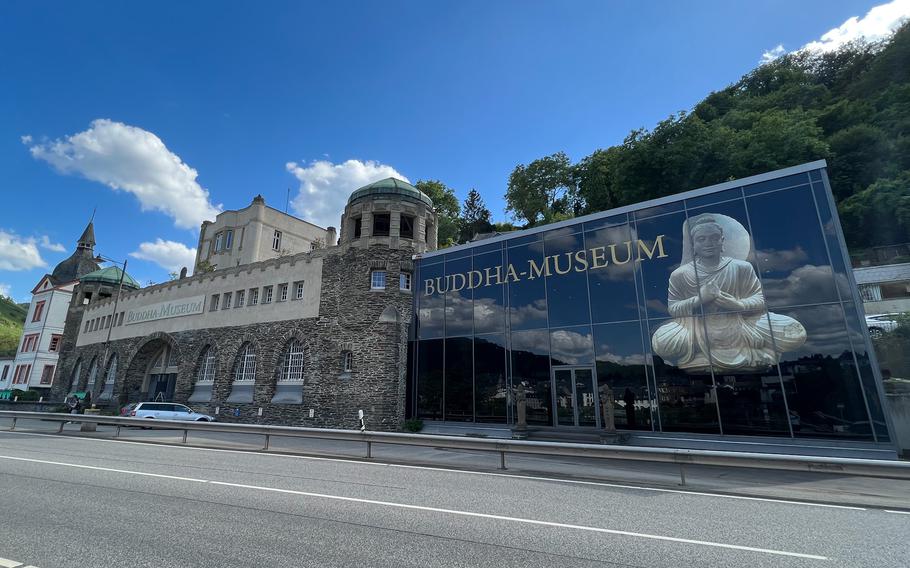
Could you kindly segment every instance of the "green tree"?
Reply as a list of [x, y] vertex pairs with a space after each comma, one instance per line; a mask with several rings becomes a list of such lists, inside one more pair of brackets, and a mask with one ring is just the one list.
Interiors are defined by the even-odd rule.
[[431, 198], [437, 213], [438, 225], [438, 247], [442, 248], [456, 243], [459, 235], [459, 225], [460, 205], [454, 190], [438, 180], [420, 180], [415, 183], [416, 188]]
[[505, 198], [508, 210], [515, 218], [526, 222], [529, 227], [563, 218], [570, 217], [574, 212], [577, 194], [572, 166], [567, 155], [561, 151], [549, 156], [532, 161], [527, 166], [520, 164], [511, 173]]
[[869, 246], [895, 244], [910, 242], [910, 170], [906, 170], [893, 178], [878, 180], [862, 191], [853, 195], [841, 203], [838, 207], [843, 224], [845, 234], [852, 236], [853, 243], [858, 246]]
[[493, 230], [493, 226], [491, 222], [492, 213], [486, 208], [481, 196], [477, 190], [472, 188], [464, 202], [462, 209], [462, 214], [460, 220], [460, 229], [459, 238], [460, 242], [466, 242], [473, 238], [477, 233], [488, 233]]

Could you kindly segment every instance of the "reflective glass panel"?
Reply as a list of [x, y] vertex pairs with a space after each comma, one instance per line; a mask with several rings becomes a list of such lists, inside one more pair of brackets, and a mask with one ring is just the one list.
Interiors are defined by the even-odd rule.
[[547, 266], [546, 278], [549, 313], [549, 325], [552, 327], [583, 324], [590, 322], [586, 273], [587, 263], [584, 241], [582, 233], [577, 233], [548, 239], [544, 241]]
[[780, 310], [780, 315], [796, 321], [805, 329], [805, 341], [799, 346], [799, 338], [792, 334], [793, 324], [772, 327], [778, 349], [782, 351], [780, 366], [790, 411], [790, 422], [796, 437], [814, 436], [871, 439], [871, 432], [851, 346], [846, 330], [843, 308], [838, 303], [785, 310]]
[[690, 347], [704, 325], [703, 319], [699, 317], [685, 317], [650, 322], [652, 337], [651, 341], [654, 352], [653, 361], [663, 431], [675, 431], [713, 433], [720, 433], [716, 397], [709, 364], [706, 358], [691, 358]]
[[[504, 277], [509, 283], [509, 313], [511, 329], [516, 330], [540, 328], [547, 326], [547, 304], [545, 279], [540, 277], [528, 278], [529, 266], [533, 265], [539, 268], [544, 266], [543, 242], [537, 242], [507, 249], [509, 266]], [[525, 277], [517, 276], [518, 280], [509, 277], [510, 273], [520, 275], [521, 271], [526, 273]]]
[[[878, 442], [886, 442], [890, 439], [885, 421], [881, 398], [876, 383], [877, 379], [873, 371], [865, 340], [866, 334], [860, 322], [855, 304], [851, 302], [844, 304], [844, 308], [853, 349], [856, 355], [861, 381], [877, 438]], [[900, 346], [902, 351], [906, 351], [906, 345], [896, 341]], [[896, 339], [895, 335], [891, 337], [892, 339]], [[896, 342], [888, 342], [892, 344]]]
[[838, 300], [831, 267], [813, 198], [809, 186], [803, 186], [795, 189], [748, 198], [747, 203], [755, 244], [757, 264], [760, 270], [767, 307], [804, 305]]
[[445, 299], [444, 294], [440, 292], [440, 287], [445, 288], [444, 268], [443, 264], [425, 265], [421, 262], [418, 277], [419, 287], [417, 291], [418, 313], [417, 312], [418, 338], [424, 339], [444, 336]]
[[744, 191], [746, 195], [750, 195], [762, 193], [809, 183], [808, 173], [803, 173], [772, 179], [767, 181], [744, 186]]
[[443, 393], [444, 355], [444, 340], [440, 339], [419, 341], [418, 346], [417, 395], [417, 414], [419, 418], [434, 420], [442, 420], [443, 416], [442, 409]]
[[475, 336], [474, 345], [474, 376], [475, 420], [479, 422], [487, 422], [505, 424], [507, 420], [506, 411], [506, 405], [508, 398], [508, 388], [506, 378], [506, 358], [505, 337], [501, 334], [488, 334]]
[[447, 337], [469, 334], [473, 332], [473, 292], [468, 286], [468, 278], [472, 268], [472, 261], [471, 256], [454, 260], [447, 259], [445, 265], [446, 281], [442, 288], [446, 290], [445, 299], [445, 332]]
[[849, 301], [853, 299], [852, 292], [846, 270], [836, 224], [832, 214], [828, 199], [828, 194], [820, 182], [812, 185], [825, 239], [827, 243], [836, 282], [842, 301]]
[[683, 246], [683, 226], [686, 218], [683, 212], [637, 221], [637, 235], [627, 244], [621, 244], [616, 247], [618, 260], [614, 265], [631, 257], [641, 259], [640, 267], [645, 295], [645, 301], [648, 317], [662, 317], [670, 315], [667, 305], [669, 280], [674, 270], [679, 267], [682, 258]]
[[601, 407], [612, 402], [614, 424], [617, 429], [642, 430], [651, 430], [651, 414], [648, 389], [645, 371], [645, 357], [642, 347], [641, 325], [637, 322], [597, 325], [593, 326], [595, 345], [597, 384]]
[[472, 375], [473, 365], [473, 342], [471, 337], [446, 338], [445, 351], [445, 421], [473, 421], [473, 379]]
[[623, 247], [624, 243], [631, 240], [631, 227], [627, 224], [623, 224], [585, 232], [585, 245], [588, 263], [587, 277], [589, 281], [592, 322], [620, 321], [637, 319], [639, 314], [634, 274], [635, 262], [620, 264], [613, 262], [613, 255], [620, 253], [617, 247]]
[[550, 340], [551, 358], [553, 366], [566, 365], [579, 365], [594, 366], [594, 354], [593, 335], [590, 326], [579, 326], [570, 328], [550, 329]]
[[505, 286], [502, 273], [503, 255], [501, 249], [494, 252], [473, 256], [473, 270], [469, 279], [469, 285], [473, 287], [474, 301], [473, 305], [474, 321], [474, 333], [504, 332], [505, 326], [505, 307], [504, 302]]
[[552, 425], [551, 405], [549, 335], [547, 330], [543, 330], [519, 331], [511, 333], [511, 351], [512, 385], [516, 387], [520, 384], [524, 385], [527, 404], [527, 424]]

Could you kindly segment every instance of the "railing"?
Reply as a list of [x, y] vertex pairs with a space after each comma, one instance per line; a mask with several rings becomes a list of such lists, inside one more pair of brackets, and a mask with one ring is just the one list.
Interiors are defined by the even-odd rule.
[[486, 451], [500, 453], [500, 469], [506, 469], [506, 454], [520, 454], [639, 461], [677, 464], [680, 470], [681, 485], [686, 485], [685, 466], [716, 466], [830, 473], [843, 475], [910, 480], [910, 462], [882, 460], [788, 455], [664, 448], [654, 448], [568, 443], [541, 442], [382, 432], [225, 423], [173, 421], [92, 415], [7, 411], [0, 411], [0, 418], [12, 418], [11, 430], [15, 430], [18, 420], [40, 420], [60, 423], [57, 432], [61, 433], [66, 422], [94, 425], [101, 424], [117, 427], [114, 437], [119, 437], [123, 426], [178, 430], [183, 432], [182, 442], [186, 444], [189, 431], [199, 431], [257, 435], [264, 436], [264, 450], [268, 450], [272, 436], [358, 442], [366, 444], [365, 458], [372, 458], [373, 443], [441, 448], [453, 450]]

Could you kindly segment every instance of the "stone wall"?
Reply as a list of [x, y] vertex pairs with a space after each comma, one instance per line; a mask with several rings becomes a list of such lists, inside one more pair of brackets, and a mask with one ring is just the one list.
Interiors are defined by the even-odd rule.
[[[148, 393], [142, 388], [152, 356], [166, 343], [176, 350], [178, 367], [174, 401], [185, 403], [192, 394], [204, 350], [208, 345], [216, 349], [216, 371], [211, 402], [190, 404], [199, 411], [218, 415], [218, 421], [342, 428], [356, 428], [359, 409], [365, 410], [367, 427], [374, 430], [396, 430], [404, 419], [407, 339], [412, 303], [411, 293], [398, 290], [399, 272], [411, 270], [413, 249], [394, 250], [383, 246], [365, 248], [341, 246], [330, 248], [323, 264], [318, 317], [168, 333], [156, 332], [147, 336], [76, 347], [73, 333], [66, 338], [61, 359], [61, 375], [53, 391], [54, 400], [61, 400], [71, 389], [70, 377], [78, 359], [82, 360], [82, 372], [77, 384], [84, 387], [92, 358], [105, 359], [105, 367], [100, 367], [92, 399], [96, 400], [103, 387], [106, 363], [116, 352], [119, 362], [111, 407], [141, 400]], [[297, 338], [304, 346], [303, 404], [275, 404], [271, 403], [289, 342]], [[255, 348], [257, 365], [252, 403], [228, 404], [238, 355], [248, 342]], [[370, 272], [377, 269], [387, 270], [387, 289], [380, 291], [370, 290]], [[353, 352], [353, 370], [349, 373], [342, 373], [342, 351]], [[77, 330], [81, 319], [78, 305], [67, 323], [69, 331]]]

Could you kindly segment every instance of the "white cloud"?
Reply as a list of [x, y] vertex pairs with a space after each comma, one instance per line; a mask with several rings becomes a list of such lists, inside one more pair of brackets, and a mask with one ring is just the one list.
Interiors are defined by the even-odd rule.
[[32, 237], [23, 238], [15, 234], [0, 230], [0, 270], [19, 271], [48, 266], [41, 257], [36, 239]]
[[4, 283], [0, 283], [0, 296], [9, 297], [11, 297], [11, 286], [8, 284]]
[[[819, 40], [809, 42], [800, 49], [816, 53], [822, 53], [834, 51], [850, 42], [860, 40], [872, 42], [885, 39], [910, 18], [910, 0], [892, 0], [891, 2], [873, 7], [862, 19], [856, 16], [847, 19], [843, 24], [824, 33]], [[763, 53], [760, 63], [764, 64], [775, 60], [788, 52], [780, 43], [778, 46]]]
[[65, 246], [59, 243], [52, 243], [47, 235], [42, 235], [40, 241], [40, 247], [50, 251], [57, 252], [65, 252], [66, 250]]
[[[182, 161], [180, 157], [170, 151], [156, 135], [140, 128], [105, 119], [97, 119], [92, 122], [89, 129], [57, 140], [28, 146], [33, 157], [45, 161], [64, 174], [75, 174], [104, 184], [115, 190], [126, 191], [136, 196], [143, 211], [152, 210], [160, 211], [172, 217], [178, 228], [197, 228], [203, 220], [212, 220], [221, 209], [220, 205], [213, 205], [209, 199], [209, 192], [196, 182], [197, 172]], [[32, 137], [23, 137], [23, 143], [30, 145]]]
[[805, 45], [803, 49], [815, 52], [826, 52], [833, 51], [850, 42], [862, 39], [868, 41], [875, 41], [887, 38], [904, 22], [910, 17], [910, 0], [894, 0], [889, 3], [875, 6], [861, 19], [855, 16], [848, 19], [840, 26], [830, 30], [821, 36], [820, 41], [814, 41]]
[[777, 46], [770, 50], [766, 50], [762, 55], [760, 62], [761, 64], [765, 64], [775, 60], [780, 57], [786, 53], [786, 51], [782, 44], [778, 44]]
[[306, 220], [322, 226], [337, 226], [347, 200], [352, 191], [367, 184], [389, 177], [394, 177], [405, 181], [409, 180], [392, 167], [373, 161], [361, 161], [352, 159], [338, 164], [325, 160], [314, 161], [307, 166], [302, 166], [295, 162], [287, 162], [286, 167], [287, 171], [294, 175], [300, 182], [299, 192], [292, 202], [292, 207], [295, 213]]
[[33, 140], [32, 136], [28, 135], [24, 135], [20, 137], [21, 142], [26, 145], [27, 145], [31, 144]]
[[139, 245], [139, 250], [129, 253], [131, 257], [154, 262], [169, 272], [178, 272], [184, 267], [188, 267], [188, 274], [192, 274], [195, 261], [196, 250], [178, 242], [158, 238], [155, 242], [144, 242]]

